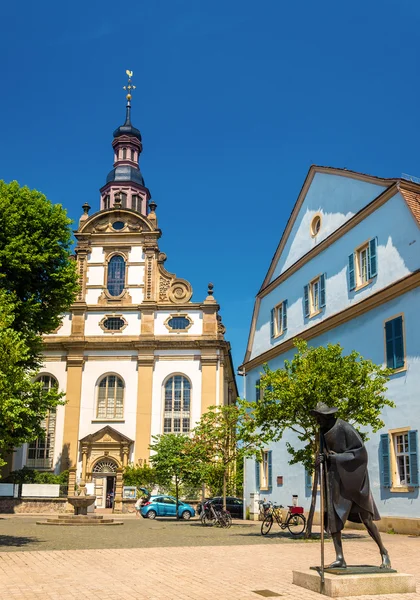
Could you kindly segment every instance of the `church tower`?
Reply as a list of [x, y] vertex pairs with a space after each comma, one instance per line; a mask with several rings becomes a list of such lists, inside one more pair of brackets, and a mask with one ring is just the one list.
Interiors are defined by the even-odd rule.
[[126, 506], [122, 494], [122, 472], [128, 464], [141, 465], [147, 463], [152, 436], [167, 433], [189, 433], [209, 406], [227, 404], [236, 400], [237, 392], [230, 352], [211, 283], [205, 297], [197, 302], [192, 300], [193, 291], [189, 282], [165, 269], [166, 256], [159, 248], [161, 232], [158, 228], [155, 204], [141, 174], [142, 137], [131, 121], [132, 72], [128, 72], [126, 120], [113, 134], [114, 165], [100, 191], [99, 211], [89, 214], [91, 208], [86, 201], [76, 234], [75, 255], [79, 278], [79, 295], [59, 328], [44, 338], [44, 364], [40, 374], [45, 386], [57, 385], [65, 394], [66, 403], [46, 420], [47, 436], [17, 450], [14, 456], [13, 470], [26, 467], [55, 471], [70, 470], [69, 493], [78, 485], [96, 495], [96, 508], [105, 508], [111, 491], [115, 497], [113, 509], [117, 512], [124, 511]]

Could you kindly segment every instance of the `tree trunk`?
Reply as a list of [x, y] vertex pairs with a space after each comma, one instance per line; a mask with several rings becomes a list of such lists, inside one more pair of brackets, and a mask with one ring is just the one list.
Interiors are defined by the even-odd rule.
[[223, 477], [223, 509], [226, 510], [226, 478], [227, 480], [226, 473], [227, 467], [224, 468]]
[[316, 506], [316, 501], [317, 495], [319, 470], [316, 467], [313, 481], [312, 494], [310, 510], [308, 516], [305, 535], [305, 539], [311, 538], [312, 534], [312, 529], [314, 514]]
[[176, 519], [179, 519], [178, 511], [179, 499], [179, 485], [178, 478], [179, 477], [175, 476], [175, 481], [176, 499]]

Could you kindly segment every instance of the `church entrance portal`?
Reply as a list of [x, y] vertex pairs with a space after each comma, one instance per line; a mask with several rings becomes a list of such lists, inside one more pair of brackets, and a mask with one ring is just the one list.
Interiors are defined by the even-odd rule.
[[110, 508], [112, 509], [114, 505], [116, 481], [116, 474], [117, 464], [111, 459], [97, 461], [93, 469], [92, 476], [95, 486], [95, 492], [96, 498], [95, 507], [99, 509]]

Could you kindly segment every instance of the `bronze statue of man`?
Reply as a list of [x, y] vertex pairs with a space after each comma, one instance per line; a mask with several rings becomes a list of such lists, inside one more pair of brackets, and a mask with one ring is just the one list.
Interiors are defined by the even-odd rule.
[[374, 540], [378, 546], [382, 558], [381, 568], [391, 568], [391, 563], [388, 553], [384, 546], [379, 532], [374, 521], [381, 520], [370, 489], [367, 466], [368, 460], [367, 451], [360, 435], [351, 424], [336, 417], [337, 408], [328, 406], [320, 401], [312, 412], [320, 426], [321, 451], [316, 460], [316, 466], [321, 462], [325, 465], [325, 489], [326, 505], [324, 509], [326, 529], [331, 533], [337, 558], [328, 568], [342, 568], [347, 566], [344, 559], [341, 533], [347, 520], [364, 524], [369, 534]]

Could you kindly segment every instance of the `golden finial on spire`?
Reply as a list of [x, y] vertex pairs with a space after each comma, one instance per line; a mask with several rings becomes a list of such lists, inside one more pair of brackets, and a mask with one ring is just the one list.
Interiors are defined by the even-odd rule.
[[125, 87], [124, 85], [122, 89], [127, 90], [127, 96], [126, 94], [127, 101], [130, 101], [132, 96], [131, 95], [131, 90], [137, 89], [135, 88], [137, 87], [131, 84], [131, 79], [133, 75], [133, 71], [127, 70], [126, 69], [126, 73], [128, 77], [128, 83]]

